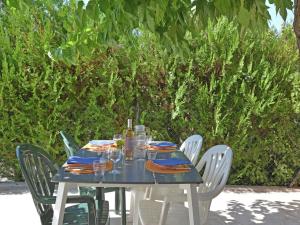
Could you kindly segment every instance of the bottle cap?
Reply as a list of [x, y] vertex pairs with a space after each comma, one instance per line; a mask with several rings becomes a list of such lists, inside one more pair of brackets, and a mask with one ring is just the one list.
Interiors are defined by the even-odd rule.
[[132, 119], [128, 119], [128, 128], [132, 128]]

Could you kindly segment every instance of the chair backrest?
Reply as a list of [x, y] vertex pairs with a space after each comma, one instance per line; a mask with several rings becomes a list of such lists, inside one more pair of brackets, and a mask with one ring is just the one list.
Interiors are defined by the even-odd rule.
[[74, 156], [75, 153], [80, 149], [74, 140], [71, 136], [62, 131], [60, 131], [60, 134], [62, 138], [64, 143], [65, 149], [66, 152], [68, 157], [73, 156]]
[[46, 204], [49, 199], [53, 198], [54, 188], [55, 190], [55, 184], [51, 182], [51, 178], [57, 173], [58, 166], [52, 162], [49, 155], [44, 151], [40, 148], [29, 144], [23, 144], [16, 147], [16, 153], [24, 179], [28, 186], [32, 195], [36, 208], [41, 218], [41, 219], [47, 217], [51, 220], [53, 212], [51, 204]]
[[193, 135], [189, 137], [181, 144], [180, 151], [183, 151], [184, 153], [194, 165], [196, 165], [198, 161], [199, 154], [202, 146], [203, 140], [202, 136], [200, 135]]
[[223, 189], [227, 181], [232, 161], [232, 156], [233, 154], [231, 148], [226, 145], [216, 145], [207, 150], [202, 157], [196, 168], [200, 173], [204, 169], [202, 176], [203, 182], [199, 187], [199, 193], [207, 193], [206, 198], [211, 199], [218, 195]]

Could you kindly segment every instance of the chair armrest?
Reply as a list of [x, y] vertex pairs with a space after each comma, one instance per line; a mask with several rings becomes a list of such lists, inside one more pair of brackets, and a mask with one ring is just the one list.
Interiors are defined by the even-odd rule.
[[198, 193], [199, 200], [202, 201], [209, 201], [216, 197], [223, 189], [225, 187], [219, 187], [215, 189], [215, 190], [207, 192], [201, 193], [202, 192]]
[[[179, 189], [174, 189], [174, 190], [166, 188], [160, 188], [158, 189], [154, 189], [150, 190], [153, 192], [150, 194], [150, 199], [153, 200], [158, 200], [157, 197], [156, 195], [158, 194], [163, 197], [160, 199], [159, 200], [163, 200], [168, 202], [172, 202], [176, 203], [185, 202], [187, 201], [187, 194], [183, 193], [180, 193]], [[223, 189], [223, 188], [221, 185], [219, 188], [218, 186], [215, 190], [207, 192], [201, 193], [201, 192], [196, 195], [199, 197], [199, 200], [204, 201], [209, 201], [216, 197]]]
[[183, 203], [187, 201], [187, 194], [177, 194], [177, 196], [174, 192], [174, 194], [169, 194], [164, 197], [164, 201], [168, 202], [177, 203]]
[[38, 196], [35, 198], [39, 203], [47, 205], [54, 204], [55, 204], [56, 200], [56, 197], [54, 196], [44, 197], [40, 197]]
[[170, 196], [170, 198], [175, 197], [178, 195], [183, 195], [183, 190], [178, 188], [171, 189], [167, 187], [150, 187], [148, 196], [150, 200], [164, 200], [162, 199], [166, 196]]
[[[95, 205], [94, 199], [92, 197], [88, 196], [67, 196], [67, 199], [66, 204], [73, 203], [85, 203], [93, 205]], [[41, 197], [37, 199], [38, 201], [39, 202], [43, 204], [55, 204], [56, 200], [56, 196], [50, 196], [48, 197]]]
[[[96, 215], [96, 209], [95, 202], [93, 198], [89, 196], [67, 196], [66, 204], [81, 203], [87, 203], [88, 207], [88, 211], [89, 225], [95, 225], [96, 223], [96, 219], [95, 221]], [[54, 204], [55, 204], [56, 200], [56, 196], [50, 196], [52, 197], [47, 197], [39, 198], [38, 201], [43, 204], [49, 204], [47, 205]]]
[[[215, 190], [207, 192], [201, 193], [198, 192], [197, 195], [200, 201], [209, 201], [216, 197], [223, 189], [224, 188], [216, 188]], [[168, 202], [177, 202], [175, 203], [183, 202], [187, 201], [187, 194], [178, 194], [170, 192], [171, 193], [166, 194], [164, 200]]]
[[88, 196], [81, 196], [76, 195], [72, 196], [67, 196], [67, 200], [66, 203], [83, 203], [94, 204], [95, 206], [95, 202], [93, 198], [94, 197]]

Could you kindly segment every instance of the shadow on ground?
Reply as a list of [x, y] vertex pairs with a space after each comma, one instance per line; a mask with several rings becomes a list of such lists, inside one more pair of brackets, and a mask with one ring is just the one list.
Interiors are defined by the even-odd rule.
[[0, 195], [7, 195], [20, 194], [24, 194], [29, 192], [29, 190], [27, 186], [24, 182], [0, 182]]
[[[284, 191], [278, 194], [273, 197], [273, 194], [259, 190], [252, 188], [255, 191], [249, 190], [247, 187], [248, 192], [240, 188], [235, 187], [230, 190], [226, 190], [218, 197], [219, 201], [215, 210], [210, 213], [208, 223], [210, 225], [223, 225], [227, 224], [232, 225], [253, 225], [257, 224], [272, 225], [300, 225], [300, 190], [294, 190], [294, 192]], [[0, 182], [0, 197], [2, 205], [0, 203], [0, 210], [6, 212], [0, 216], [2, 216], [1, 224], [9, 224], [2, 221], [11, 221], [12, 217], [16, 221], [10, 224], [21, 224], [17, 222], [18, 217], [13, 217], [15, 210], [21, 210], [24, 215], [32, 215], [22, 219], [23, 224], [35, 224], [31, 221], [35, 218], [38, 222], [37, 214], [31, 198], [29, 194], [29, 190], [24, 182], [17, 183], [7, 182]], [[110, 225], [120, 225], [120, 216], [112, 214]], [[14, 201], [23, 202], [20, 205], [20, 209], [16, 208]], [[178, 215], [173, 218], [177, 223], [172, 224], [184, 225], [189, 223], [184, 223], [178, 224]], [[112, 192], [107, 198], [113, 203], [113, 196]], [[187, 214], [183, 221], [187, 221]], [[23, 208], [25, 203], [27, 207]], [[129, 195], [127, 199], [131, 199]], [[269, 196], [265, 194], [271, 194]], [[112, 210], [114, 207], [112, 204]], [[129, 225], [132, 223], [126, 223]]]
[[228, 224], [235, 225], [246, 225], [259, 224], [282, 225], [300, 225], [300, 200], [295, 200], [291, 202], [274, 201], [260, 200], [254, 201], [251, 205], [246, 205], [234, 200], [233, 200], [228, 203], [228, 206], [226, 210], [221, 210], [210, 213], [209, 220], [210, 225]]

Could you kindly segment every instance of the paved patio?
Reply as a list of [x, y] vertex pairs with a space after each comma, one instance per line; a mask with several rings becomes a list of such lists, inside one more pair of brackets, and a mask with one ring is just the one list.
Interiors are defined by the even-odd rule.
[[[211, 213], [209, 219], [209, 225], [221, 225], [225, 224], [236, 225], [264, 224], [269, 225], [300, 225], [300, 189], [292, 189], [273, 187], [250, 187], [232, 186], [226, 188], [213, 202], [211, 208]], [[16, 224], [29, 225], [40, 225], [39, 219], [29, 192], [24, 183], [0, 182], [0, 225], [12, 225]], [[119, 216], [111, 212], [111, 225], [121, 224]], [[114, 209], [113, 193], [107, 193], [106, 198], [110, 200], [110, 208]], [[131, 197], [128, 191], [127, 200]], [[127, 207], [129, 210], [129, 203]]]

